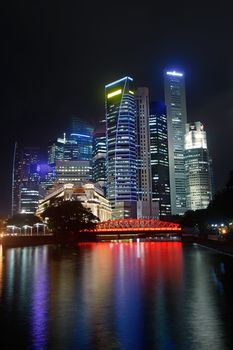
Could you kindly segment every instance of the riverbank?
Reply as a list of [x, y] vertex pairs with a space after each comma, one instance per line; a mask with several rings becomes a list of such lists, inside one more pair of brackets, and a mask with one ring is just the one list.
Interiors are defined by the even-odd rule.
[[32, 236], [5, 236], [1, 238], [0, 243], [4, 247], [14, 248], [15, 247], [33, 246], [49, 244], [54, 244], [56, 243], [55, 239], [53, 235], [44, 235], [38, 236], [34, 235]]
[[[59, 245], [57, 244], [71, 245], [83, 242], [96, 242], [101, 241], [107, 241], [111, 242], [114, 237], [108, 237], [110, 236], [102, 237], [97, 237], [95, 233], [91, 231], [91, 233], [84, 233], [80, 233], [75, 237], [71, 237], [68, 239], [62, 240], [53, 235], [47, 235], [35, 236], [37, 235], [29, 236], [5, 236], [1, 238], [0, 243], [4, 247], [8, 248], [12, 248], [45, 245], [50, 244]], [[229, 254], [233, 256], [233, 241], [229, 241], [211, 240], [206, 238], [202, 238], [189, 235], [186, 235], [180, 239], [185, 244], [196, 243], [206, 247], [207, 248], [213, 249], [221, 253]], [[169, 240], [156, 238], [158, 239], [150, 240], [154, 242], [162, 241], [164, 242]], [[126, 237], [123, 238], [116, 235], [115, 239], [123, 242]], [[139, 238], [135, 237], [134, 240], [139, 239], [143, 242], [143, 238]], [[144, 241], [150, 241], [149, 239], [144, 239]]]
[[[128, 241], [159, 241], [163, 242], [182, 241], [182, 237], [175, 235], [173, 231], [169, 234], [163, 233], [152, 235], [147, 235], [144, 233], [138, 233], [134, 234], [130, 233], [113, 233], [109, 234], [108, 232], [100, 234], [93, 231], [91, 232], [82, 232], [71, 234], [64, 238], [62, 235], [52, 235], [54, 234], [36, 236], [38, 235], [22, 235], [20, 236], [6, 235], [0, 238], [0, 244], [5, 247], [19, 247], [40, 245], [49, 244], [58, 244], [71, 245], [84, 242], [108, 242], [117, 241], [121, 242]], [[189, 241], [194, 242], [195, 237], [186, 237], [185, 240]]]
[[59, 244], [70, 245], [75, 244], [79, 242], [96, 242], [96, 234], [92, 232], [91, 232], [87, 234], [89, 235], [82, 233], [80, 233], [76, 236], [71, 236], [68, 238], [63, 239], [52, 234], [46, 235], [32, 235], [10, 236], [5, 236], [1, 237], [0, 242], [0, 243], [3, 247], [10, 248], [23, 247], [30, 246], [34, 246], [50, 244]]
[[233, 242], [231, 241], [221, 241], [205, 240], [201, 240], [203, 241], [198, 241], [196, 242], [202, 246], [204, 246], [207, 248], [213, 249], [219, 252], [219, 253], [223, 253], [228, 254], [233, 256]]

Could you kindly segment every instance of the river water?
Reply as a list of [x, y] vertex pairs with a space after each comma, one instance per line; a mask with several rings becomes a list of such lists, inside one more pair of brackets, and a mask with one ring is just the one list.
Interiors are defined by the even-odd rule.
[[178, 242], [149, 243], [100, 243], [82, 244], [73, 249], [45, 246], [18, 248], [4, 250], [0, 245], [0, 321], [1, 349], [49, 349], [60, 350], [81, 349], [110, 349], [135, 350], [139, 349], [178, 350], [216, 350], [233, 349], [233, 257], [227, 256], [197, 245], [184, 245]]

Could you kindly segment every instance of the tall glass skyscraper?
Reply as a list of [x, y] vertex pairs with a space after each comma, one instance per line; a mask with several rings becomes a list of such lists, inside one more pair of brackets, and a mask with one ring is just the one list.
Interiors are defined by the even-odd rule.
[[[90, 125], [89, 123], [74, 115], [72, 117], [72, 124], [71, 131], [69, 139], [70, 144], [74, 140], [77, 146], [76, 148], [73, 142], [73, 147], [78, 149], [78, 152], [75, 160], [81, 160], [83, 161], [88, 160], [90, 161], [92, 157], [92, 137], [93, 129]], [[67, 145], [69, 144], [66, 144], [66, 148], [70, 148], [72, 147]]]
[[137, 151], [136, 144], [136, 132], [135, 109], [134, 92], [132, 88], [132, 83], [133, 79], [129, 77], [124, 77], [105, 86], [106, 125], [107, 163], [107, 195], [113, 210], [113, 218], [136, 218], [137, 214], [137, 196], [136, 173], [136, 155]]
[[168, 149], [167, 123], [166, 108], [165, 104], [161, 102], [150, 102], [150, 117], [149, 121], [150, 131], [150, 153], [151, 161], [152, 183], [152, 202], [155, 208], [157, 207], [158, 215], [160, 219], [171, 216], [170, 189], [169, 172]]
[[64, 158], [64, 146], [66, 138], [65, 137], [65, 133], [63, 139], [59, 138], [55, 141], [49, 143], [48, 150], [48, 163], [51, 167], [55, 167], [56, 161], [59, 160], [63, 160]]
[[181, 215], [185, 213], [186, 209], [186, 181], [184, 159], [184, 145], [185, 125], [187, 121], [185, 87], [184, 73], [175, 71], [164, 71], [165, 102], [167, 111], [168, 141], [169, 155], [169, 170], [170, 180], [171, 202], [171, 211], [173, 215]]
[[96, 127], [93, 133], [93, 144], [92, 163], [93, 181], [98, 184], [100, 185], [100, 186], [104, 191], [105, 194], [106, 192], [106, 123], [107, 122], [103, 121], [98, 125], [100, 126]]
[[150, 115], [149, 108], [149, 91], [147, 87], [138, 87], [135, 94], [136, 110], [136, 121], [137, 143], [137, 188], [138, 192], [137, 211], [137, 218], [149, 218], [152, 216], [152, 212], [151, 183], [151, 167], [150, 144], [150, 138], [149, 119]]
[[205, 209], [208, 205], [212, 198], [212, 186], [211, 179], [212, 181], [211, 162], [207, 146], [206, 132], [204, 130], [204, 125], [200, 122], [196, 122], [191, 124], [186, 124], [185, 145], [185, 167], [187, 183], [187, 209], [192, 210]]
[[12, 172], [12, 197], [11, 210], [11, 214], [12, 216], [20, 212], [20, 189], [21, 185], [22, 159], [21, 150], [17, 142], [15, 142], [14, 148]]

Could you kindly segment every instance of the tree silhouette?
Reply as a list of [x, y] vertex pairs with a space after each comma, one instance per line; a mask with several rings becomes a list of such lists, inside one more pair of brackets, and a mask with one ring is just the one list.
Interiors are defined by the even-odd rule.
[[210, 203], [207, 210], [208, 210], [208, 215], [210, 219], [221, 220], [228, 220], [233, 218], [233, 171], [231, 171], [230, 174], [228, 182], [227, 181], [225, 188], [217, 193], [216, 193], [213, 199]]
[[47, 221], [49, 227], [54, 233], [57, 237], [64, 238], [68, 238], [72, 236], [76, 236], [80, 231], [85, 230], [89, 231], [94, 230], [97, 221], [99, 221], [97, 217], [92, 214], [91, 210], [84, 207], [80, 201], [54, 201], [50, 206], [46, 208], [42, 215], [43, 219]]

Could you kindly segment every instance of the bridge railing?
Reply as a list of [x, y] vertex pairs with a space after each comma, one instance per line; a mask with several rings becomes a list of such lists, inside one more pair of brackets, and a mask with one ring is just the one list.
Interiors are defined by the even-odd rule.
[[181, 229], [180, 225], [176, 223], [157, 220], [137, 219], [122, 219], [118, 220], [111, 220], [103, 222], [97, 223], [95, 231], [99, 232], [118, 231], [181, 231]]

